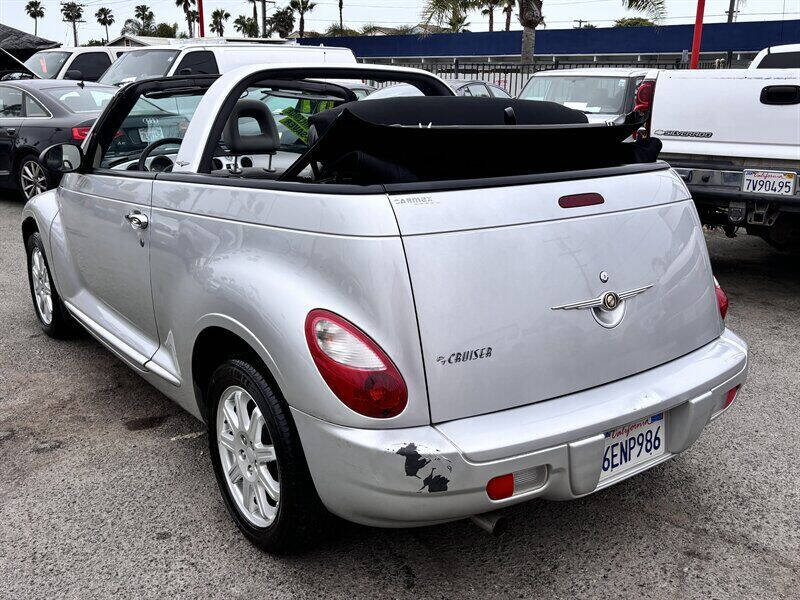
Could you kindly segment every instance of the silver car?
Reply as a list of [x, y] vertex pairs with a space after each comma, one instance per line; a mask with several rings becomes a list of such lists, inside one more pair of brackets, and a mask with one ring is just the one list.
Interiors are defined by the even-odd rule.
[[[713, 277], [697, 213], [683, 182], [663, 161], [634, 162], [621, 142], [637, 125], [589, 125], [584, 114], [561, 106], [509, 99], [457, 98], [444, 82], [422, 71], [385, 66], [246, 66], [219, 76], [164, 78], [133, 83], [120, 89], [81, 147], [65, 144], [44, 150], [41, 161], [64, 174], [61, 185], [27, 203], [22, 224], [35, 312], [45, 333], [66, 337], [78, 323], [145, 379], [208, 426], [211, 461], [229, 512], [250, 541], [272, 552], [285, 552], [314, 538], [326, 510], [358, 523], [384, 527], [420, 526], [480, 515], [534, 498], [569, 499], [591, 494], [686, 451], [707, 424], [728, 409], [747, 375], [747, 345], [723, 324], [727, 301]], [[353, 91], [330, 82], [343, 78], [414, 84], [426, 97], [355, 102]], [[519, 148], [542, 148], [536, 156]]]

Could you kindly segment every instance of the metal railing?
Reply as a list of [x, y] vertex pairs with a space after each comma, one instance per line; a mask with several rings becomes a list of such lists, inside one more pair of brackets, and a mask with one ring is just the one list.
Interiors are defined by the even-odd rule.
[[[451, 62], [396, 63], [400, 66], [416, 68], [428, 71], [444, 79], [478, 80], [500, 86], [514, 96], [518, 94], [533, 74], [539, 71], [585, 68], [621, 68], [644, 69], [688, 69], [688, 64], [678, 62], [670, 63], [619, 62], [615, 63], [594, 62], [576, 63], [578, 62], [524, 63], [462, 62], [457, 59]], [[704, 61], [698, 66], [703, 69], [720, 67], [719, 61]], [[383, 83], [376, 86], [381, 87], [389, 84]]]

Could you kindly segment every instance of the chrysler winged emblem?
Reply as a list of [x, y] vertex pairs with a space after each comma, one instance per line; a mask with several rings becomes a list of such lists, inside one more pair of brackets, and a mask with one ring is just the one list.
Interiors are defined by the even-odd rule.
[[625, 310], [625, 301], [630, 299], [652, 288], [654, 284], [650, 284], [645, 286], [618, 293], [613, 291], [608, 291], [595, 298], [551, 307], [551, 310], [571, 310], [592, 309], [592, 315], [601, 326], [608, 328], [612, 328], [619, 324], [624, 316]]

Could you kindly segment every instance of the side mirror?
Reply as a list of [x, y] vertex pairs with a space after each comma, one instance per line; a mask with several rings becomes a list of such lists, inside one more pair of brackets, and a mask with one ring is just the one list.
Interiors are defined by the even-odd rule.
[[83, 80], [83, 73], [79, 70], [67, 70], [64, 76], [64, 79], [69, 80]]
[[78, 170], [82, 164], [83, 156], [81, 147], [68, 143], [54, 145], [47, 148], [40, 153], [40, 160], [49, 170], [60, 173], [69, 173]]

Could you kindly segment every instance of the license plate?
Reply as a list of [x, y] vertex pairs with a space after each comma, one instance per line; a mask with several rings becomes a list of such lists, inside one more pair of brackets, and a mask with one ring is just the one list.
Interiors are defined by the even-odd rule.
[[796, 174], [792, 172], [753, 170], [745, 170], [742, 185], [742, 192], [749, 192], [776, 195], [790, 195], [794, 194], [796, 182]]
[[159, 126], [155, 126], [157, 127], [139, 128], [139, 132], [141, 140], [146, 143], [150, 143], [164, 138], [163, 129]]
[[665, 454], [665, 421], [663, 417], [663, 412], [646, 418], [605, 433], [605, 444], [600, 481], [607, 479], [634, 468], [638, 465]]

